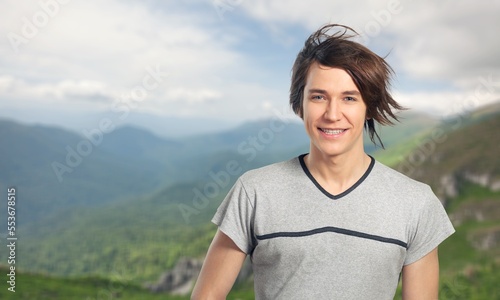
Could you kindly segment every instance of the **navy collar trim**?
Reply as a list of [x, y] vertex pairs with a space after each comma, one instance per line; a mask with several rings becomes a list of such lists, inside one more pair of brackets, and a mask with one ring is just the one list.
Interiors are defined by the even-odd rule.
[[320, 191], [328, 197], [334, 200], [337, 200], [347, 195], [359, 186], [368, 176], [372, 170], [375, 163], [375, 159], [372, 156], [368, 155], [371, 160], [370, 164], [368, 168], [365, 172], [360, 179], [349, 188], [343, 192], [337, 195], [334, 195], [325, 190], [317, 181], [310, 172], [305, 163], [304, 158], [308, 153], [300, 155], [298, 158], [301, 166], [308, 177]]

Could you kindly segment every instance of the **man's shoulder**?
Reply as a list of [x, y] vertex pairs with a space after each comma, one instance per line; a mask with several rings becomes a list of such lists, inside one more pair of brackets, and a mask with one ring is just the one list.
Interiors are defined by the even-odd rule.
[[404, 203], [413, 209], [419, 209], [434, 202], [437, 198], [429, 185], [425, 183], [415, 180], [400, 172], [381, 163], [377, 162], [373, 170], [374, 176], [372, 177], [373, 189], [379, 192], [389, 201], [389, 199], [394, 199], [399, 203]]
[[382, 180], [392, 185], [407, 189], [409, 188], [419, 190], [426, 190], [430, 187], [425, 183], [415, 180], [404, 174], [396, 170], [377, 161], [376, 160], [374, 167], [375, 175], [378, 180]]
[[274, 163], [258, 168], [250, 170], [244, 173], [240, 178], [243, 182], [250, 183], [273, 181], [279, 178], [285, 178], [294, 174], [300, 166], [299, 157], [294, 157], [294, 158]]

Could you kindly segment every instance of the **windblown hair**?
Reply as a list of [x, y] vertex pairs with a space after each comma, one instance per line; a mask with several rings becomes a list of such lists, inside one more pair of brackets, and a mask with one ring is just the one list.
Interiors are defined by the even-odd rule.
[[[375, 136], [384, 149], [383, 144], [375, 129], [375, 121], [382, 125], [391, 125], [395, 123], [390, 119], [399, 120], [391, 109], [402, 110], [406, 109], [396, 102], [389, 92], [391, 78], [394, 72], [384, 59], [359, 43], [349, 40], [358, 35], [356, 31], [349, 27], [337, 24], [330, 24], [324, 26], [310, 36], [306, 41], [303, 49], [299, 53], [293, 65], [290, 92], [290, 104], [293, 110], [299, 117], [303, 118], [303, 106], [304, 90], [310, 66], [316, 62], [322, 66], [339, 68], [345, 70], [350, 76], [359, 90], [367, 108], [367, 119], [364, 127], [369, 133], [371, 141], [376, 145]], [[328, 32], [340, 28], [331, 34]]]

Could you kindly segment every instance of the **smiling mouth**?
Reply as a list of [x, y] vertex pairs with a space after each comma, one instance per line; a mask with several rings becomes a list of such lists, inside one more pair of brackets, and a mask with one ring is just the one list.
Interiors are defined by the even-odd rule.
[[333, 129], [317, 128], [321, 131], [328, 135], [337, 135], [342, 133], [346, 131], [346, 129]]

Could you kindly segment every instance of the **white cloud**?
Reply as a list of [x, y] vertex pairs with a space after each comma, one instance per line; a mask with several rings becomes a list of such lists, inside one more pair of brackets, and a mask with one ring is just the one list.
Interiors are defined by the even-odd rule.
[[[204, 76], [208, 76], [215, 70], [223, 70], [231, 67], [237, 61], [242, 61], [238, 53], [229, 49], [222, 40], [218, 40], [213, 32], [196, 23], [196, 17], [192, 16], [186, 22], [186, 15], [180, 16], [153, 11], [140, 3], [133, 4], [116, 1], [72, 1], [60, 7], [59, 11], [44, 28], [40, 28], [38, 34], [24, 44], [20, 44], [18, 54], [12, 48], [7, 39], [2, 40], [0, 45], [5, 55], [0, 58], [4, 74], [22, 81], [28, 78], [33, 85], [31, 89], [45, 85], [73, 90], [78, 96], [85, 96], [81, 89], [96, 89], [105, 87], [113, 93], [128, 91], [141, 82], [146, 67], [158, 65], [170, 75], [164, 88], [188, 82], [196, 88], [200, 85], [206, 85]], [[31, 0], [32, 7], [17, 5], [18, 1], [6, 1], [12, 11], [0, 13], [0, 20], [4, 20], [0, 25], [0, 34], [6, 36], [10, 31], [22, 35], [21, 19], [25, 17], [31, 19], [36, 9], [40, 10], [37, 2]], [[53, 90], [55, 94], [60, 96], [65, 93]], [[197, 95], [193, 94], [193, 101], [198, 101]], [[3, 19], [4, 15], [10, 15], [9, 20]], [[104, 84], [95, 86], [99, 82]]]
[[[59, 109], [85, 108], [90, 111], [108, 109], [114, 100], [129, 97], [134, 88], [141, 85], [149, 67], [159, 66], [166, 76], [155, 89], [148, 92], [147, 98], [136, 105], [136, 109], [166, 115], [170, 114], [209, 117], [221, 119], [241, 120], [269, 115], [275, 109], [287, 106], [289, 66], [283, 67], [284, 61], [296, 54], [301, 46], [304, 32], [311, 32], [323, 24], [330, 22], [346, 24], [364, 33], [364, 42], [381, 55], [390, 54], [389, 59], [408, 87], [414, 81], [419, 83], [432, 82], [445, 83], [443, 90], [409, 92], [399, 89], [402, 101], [414, 108], [442, 111], [465, 95], [473, 93], [480, 77], [493, 73], [493, 81], [500, 82], [500, 61], [496, 58], [500, 52], [500, 40], [495, 37], [495, 29], [500, 26], [498, 15], [500, 1], [418, 1], [392, 0], [345, 2], [327, 0], [295, 1], [273, 0], [234, 1], [237, 5], [220, 19], [210, 1], [195, 0], [186, 2], [93, 0], [89, 1], [70, 1], [59, 8], [27, 43], [21, 43], [16, 54], [8, 38], [0, 39], [0, 108], [38, 107], [42, 104], [50, 104]], [[40, 3], [54, 3], [58, 0], [32, 1], [0, 0], [0, 36], [7, 37], [9, 33], [22, 34], [23, 28], [42, 10]], [[248, 39], [256, 42], [251, 50], [246, 49]], [[264, 49], [275, 42], [272, 54]], [[261, 27], [266, 28], [268, 37], [262, 37]], [[494, 96], [500, 88], [495, 86]]]
[[449, 1], [444, 5], [431, 0], [424, 4], [420, 2], [408, 4], [404, 12], [404, 18], [395, 18], [390, 27], [390, 31], [397, 36], [398, 43], [395, 49], [401, 69], [417, 78], [425, 78], [433, 80], [447, 80], [459, 87], [469, 87], [474, 86], [478, 76], [484, 76], [490, 72], [500, 70], [500, 61], [497, 57], [500, 50], [500, 43], [495, 28], [499, 28], [500, 22], [498, 15], [500, 11], [500, 1], [459, 1], [453, 2]]
[[[491, 93], [483, 87], [478, 94], [478, 89], [472, 89], [456, 92], [445, 91], [441, 92], [428, 92], [424, 91], [416, 92], [399, 92], [394, 94], [394, 98], [402, 105], [413, 110], [424, 112], [441, 118], [446, 118], [455, 115], [471, 111], [482, 106], [500, 101], [500, 91], [498, 90]], [[482, 86], [480, 83], [477, 87]]]
[[435, 1], [431, 0], [419, 1], [390, 0], [372, 1], [367, 0], [348, 3], [344, 2], [324, 0], [300, 1], [275, 1], [257, 0], [244, 2], [244, 7], [248, 14], [270, 26], [286, 26], [300, 24], [312, 31], [327, 23], [340, 23], [350, 26], [364, 34], [364, 40], [378, 50], [383, 47], [381, 55], [392, 51], [396, 57], [399, 70], [419, 79], [444, 80], [460, 86], [475, 79], [489, 71], [500, 69], [500, 61], [497, 56], [500, 51], [500, 40], [496, 29], [500, 27], [500, 0], [479, 1], [470, 0], [454, 1]]
[[[428, 91], [408, 92], [400, 91], [402, 102], [413, 108], [439, 113], [448, 113], [451, 107], [460, 107], [465, 96], [473, 94], [481, 77], [493, 76], [493, 81], [500, 82], [500, 61], [497, 56], [500, 51], [500, 40], [496, 29], [500, 27], [500, 0], [480, 1], [435, 1], [431, 0], [419, 1], [390, 0], [345, 2], [324, 0], [302, 1], [275, 1], [257, 0], [244, 2], [244, 8], [249, 15], [270, 27], [286, 28], [300, 24], [311, 32], [326, 23], [341, 23], [352, 27], [363, 34], [362, 42], [381, 55], [389, 54], [389, 59], [396, 70], [405, 79], [405, 86], [411, 86], [413, 80], [421, 89], [425, 89], [425, 84], [434, 83], [433, 89]], [[499, 100], [500, 87], [496, 87], [495, 92], [477, 102], [483, 104]], [[276, 31], [294, 34], [285, 29]], [[442, 83], [441, 90], [435, 88]]]
[[208, 89], [194, 90], [182, 88], [176, 88], [172, 89], [169, 89], [166, 94], [166, 101], [180, 101], [178, 102], [186, 101], [190, 105], [201, 103], [210, 102], [219, 99], [222, 95], [218, 92], [214, 90]]
[[23, 80], [9, 76], [0, 76], [0, 98], [18, 101], [29, 101], [29, 99], [35, 99], [40, 103], [61, 105], [67, 101], [71, 102], [75, 100], [82, 101], [103, 102], [107, 104], [113, 96], [106, 88], [105, 84], [101, 82], [84, 80], [80, 81], [70, 80], [65, 80], [55, 83], [33, 83], [29, 84]]
[[11, 89], [15, 82], [15, 79], [11, 76], [0, 76], [0, 93], [5, 93], [9, 91]]
[[323, 0], [297, 1], [275, 0], [277, 1], [258, 0], [253, 1], [245, 1], [243, 5], [248, 14], [255, 18], [265, 22], [270, 25], [275, 24], [283, 25], [296, 24], [301, 24], [310, 30], [315, 30], [321, 25], [328, 23], [344, 23], [350, 26], [361, 27], [364, 21], [369, 19], [370, 13], [378, 8], [383, 8], [384, 1], [380, 2], [372, 1], [359, 1], [354, 5], [348, 5], [344, 2]]

